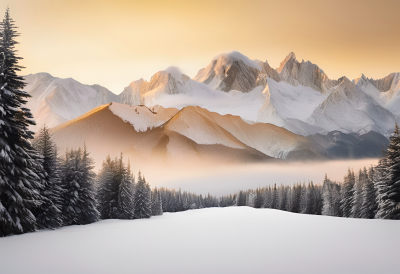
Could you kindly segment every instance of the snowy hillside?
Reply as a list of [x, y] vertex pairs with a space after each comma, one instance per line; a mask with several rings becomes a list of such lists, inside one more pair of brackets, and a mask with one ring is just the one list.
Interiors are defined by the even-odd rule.
[[116, 103], [112, 103], [109, 107], [110, 110], [124, 121], [130, 123], [134, 128], [138, 132], [144, 132], [151, 129], [155, 127], [159, 127], [167, 121], [179, 111], [177, 109], [169, 108], [165, 108], [158, 106], [152, 107], [151, 109], [145, 106], [131, 106], [123, 104]]
[[162, 216], [138, 220], [108, 220], [88, 225], [67, 227], [53, 231], [46, 231], [8, 237], [0, 239], [0, 264], [2, 273], [13, 274], [27, 273], [32, 274], [79, 274], [172, 273], [200, 274], [207, 273], [253, 273], [278, 273], [331, 274], [343, 273], [362, 274], [375, 273], [395, 274], [400, 267], [400, 263], [396, 249], [400, 244], [399, 234], [400, 222], [387, 220], [364, 220], [297, 214], [268, 209], [256, 209], [245, 207], [196, 209], [179, 213], [166, 213]]
[[98, 85], [84, 85], [73, 79], [65, 79], [54, 77], [47, 73], [39, 73], [25, 76], [26, 85], [25, 90], [32, 96], [29, 100], [27, 106], [31, 109], [37, 125], [39, 128], [45, 124], [49, 127], [53, 127], [77, 117], [100, 105], [117, 100], [117, 96], [105, 88]]

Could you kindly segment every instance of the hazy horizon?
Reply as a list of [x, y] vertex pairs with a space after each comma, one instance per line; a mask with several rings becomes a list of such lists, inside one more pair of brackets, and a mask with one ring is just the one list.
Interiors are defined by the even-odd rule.
[[346, 174], [348, 169], [352, 170], [358, 175], [358, 170], [364, 167], [368, 168], [377, 165], [379, 158], [369, 158], [367, 159], [328, 160], [322, 161], [293, 161], [278, 163], [274, 162], [260, 163], [218, 164], [209, 164], [205, 163], [202, 165], [197, 162], [196, 165], [188, 164], [179, 166], [170, 165], [164, 166], [138, 165], [132, 163], [133, 170], [136, 172], [140, 170], [152, 187], [165, 187], [202, 194], [210, 193], [216, 195], [234, 194], [241, 190], [252, 189], [274, 185], [292, 185], [298, 183], [306, 183], [312, 182], [317, 185], [322, 185], [326, 173], [332, 181], [343, 182], [343, 178]]

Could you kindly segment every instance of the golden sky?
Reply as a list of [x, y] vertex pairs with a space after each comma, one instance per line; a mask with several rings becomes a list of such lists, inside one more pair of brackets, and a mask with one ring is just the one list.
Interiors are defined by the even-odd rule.
[[0, 0], [0, 10], [2, 14], [8, 5], [21, 33], [19, 51], [24, 58], [25, 74], [46, 71], [58, 77], [72, 77], [86, 84], [98, 83], [118, 93], [132, 81], [141, 78], [148, 79], [152, 74], [169, 66], [177, 66], [186, 74], [193, 76], [215, 56], [220, 53], [237, 50], [253, 59], [267, 60], [273, 67], [277, 67], [283, 58], [291, 51], [295, 52], [299, 60], [304, 59], [317, 63], [332, 79], [345, 75], [353, 79], [363, 73], [371, 77], [381, 77], [391, 72], [400, 71], [400, 1], [396, 0], [318, 0], [280, 0], [272, 1], [246, 0], [215, 1], [205, 0], [145, 1], [111, 0]]

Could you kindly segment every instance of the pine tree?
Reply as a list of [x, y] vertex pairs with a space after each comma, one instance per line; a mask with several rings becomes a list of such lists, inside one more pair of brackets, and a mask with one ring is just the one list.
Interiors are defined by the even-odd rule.
[[[151, 197], [152, 199], [151, 206], [152, 216], [156, 216], [161, 215], [163, 214], [162, 203], [161, 195], [158, 191], [157, 188], [155, 188], [152, 193]], [[190, 204], [189, 199], [187, 199], [187, 206], [184, 207], [188, 209], [189, 209], [191, 205]]]
[[256, 194], [255, 191], [251, 190], [248, 190], [247, 192], [246, 205], [250, 207], [254, 207], [255, 203]]
[[342, 216], [341, 208], [340, 206], [341, 194], [340, 196], [341, 190], [340, 185], [337, 184], [333, 182], [327, 178], [327, 175], [325, 175], [325, 178], [323, 183], [322, 192], [323, 205], [322, 209], [322, 213], [323, 215], [334, 216]]
[[376, 216], [377, 218], [392, 219], [400, 219], [400, 134], [398, 125], [396, 124], [394, 132], [390, 138], [389, 146], [387, 148], [385, 160], [380, 164], [384, 165], [380, 167], [381, 177], [380, 181], [377, 185], [378, 189], [378, 210]]
[[272, 202], [272, 190], [270, 186], [269, 186], [265, 189], [264, 194], [264, 208], [271, 208]]
[[[364, 218], [373, 219], [376, 213], [377, 208], [376, 199], [376, 190], [374, 185], [374, 181], [375, 175], [374, 168], [371, 167], [369, 170], [366, 182], [363, 186], [362, 195], [363, 196], [362, 200], [363, 200], [361, 208], [361, 218]], [[367, 173], [366, 169], [364, 169], [364, 173], [366, 174]]]
[[143, 178], [141, 174], [139, 171], [138, 180], [136, 186], [134, 200], [135, 204], [134, 209], [134, 214], [135, 218], [147, 218], [151, 217], [151, 190], [144, 177]]
[[98, 189], [97, 194], [100, 214], [102, 219], [134, 219], [134, 180], [129, 167], [124, 166], [122, 155], [119, 159], [111, 160], [109, 156], [107, 158], [105, 162], [103, 162], [103, 167], [98, 176]]
[[306, 188], [305, 196], [305, 201], [303, 202], [304, 206], [302, 210], [302, 213], [307, 214], [317, 214], [317, 208], [316, 210], [317, 204], [317, 200], [318, 198], [317, 191], [313, 183], [311, 181]]
[[278, 207], [279, 198], [278, 195], [278, 190], [276, 185], [275, 183], [273, 189], [272, 187], [271, 203], [271, 208], [273, 209], [277, 209]]
[[236, 205], [239, 206], [246, 206], [247, 204], [247, 196], [245, 192], [244, 191], [240, 191], [237, 196], [237, 200]]
[[255, 193], [256, 194], [254, 202], [254, 207], [257, 208], [261, 208], [263, 207], [265, 202], [264, 199], [263, 191], [262, 190], [258, 188]]
[[366, 170], [365, 169], [365, 173], [361, 170], [360, 169], [358, 179], [355, 183], [353, 189], [352, 205], [351, 212], [351, 217], [356, 218], [361, 218], [361, 211], [363, 200], [363, 189], [365, 184], [368, 177]]
[[17, 63], [23, 58], [17, 57], [15, 47], [17, 43], [15, 39], [18, 35], [14, 22], [10, 16], [9, 10], [7, 9], [3, 20], [0, 25], [0, 236], [22, 233], [35, 230], [37, 226], [36, 217], [40, 212], [40, 207], [46, 199], [40, 194], [43, 189], [40, 163], [39, 157], [33, 148], [30, 142], [33, 138], [33, 132], [28, 127], [34, 124], [30, 110], [25, 107], [29, 95], [23, 90], [25, 84], [22, 77], [16, 74], [23, 68]]
[[100, 215], [100, 219], [108, 219], [117, 218], [116, 214], [118, 205], [118, 198], [119, 184], [114, 183], [115, 169], [115, 161], [111, 160], [109, 155], [103, 163], [103, 166], [99, 173], [98, 178], [98, 188], [97, 192], [98, 208]]
[[130, 168], [125, 168], [122, 161], [122, 155], [119, 162], [119, 168], [118, 173], [121, 179], [120, 180], [118, 196], [118, 214], [120, 219], [134, 219], [134, 182], [131, 174], [130, 173]]
[[54, 228], [62, 226], [62, 216], [61, 214], [62, 202], [64, 191], [61, 186], [60, 171], [59, 163], [57, 157], [57, 152], [55, 144], [51, 139], [50, 133], [47, 127], [44, 126], [39, 132], [33, 143], [34, 147], [41, 157], [41, 162], [43, 170], [44, 184], [42, 195], [46, 197], [46, 201], [42, 204], [40, 212], [37, 217], [38, 226], [42, 228]]
[[287, 209], [291, 212], [298, 213], [299, 213], [301, 209], [301, 202], [302, 186], [301, 184], [297, 184], [292, 187], [290, 199], [290, 208]]
[[343, 185], [341, 189], [341, 210], [344, 218], [345, 217], [351, 217], [352, 213], [351, 211], [352, 209], [352, 205], [354, 192], [355, 178], [354, 174], [355, 173], [350, 170], [348, 170], [348, 174], [345, 176]]
[[304, 183], [301, 187], [300, 198], [300, 211], [298, 212], [303, 213], [304, 213], [306, 209], [307, 203], [307, 187]]
[[95, 173], [92, 171], [93, 166], [85, 147], [83, 151], [81, 149], [68, 151], [62, 164], [62, 183], [63, 187], [66, 191], [64, 195], [63, 207], [62, 209], [64, 220], [64, 224], [68, 225], [81, 224], [86, 224], [94, 222], [98, 220], [99, 214], [97, 208], [96, 194], [94, 188]]

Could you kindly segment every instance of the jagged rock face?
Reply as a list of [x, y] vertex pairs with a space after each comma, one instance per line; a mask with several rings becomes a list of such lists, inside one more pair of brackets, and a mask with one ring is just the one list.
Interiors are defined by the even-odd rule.
[[266, 86], [268, 78], [270, 78], [278, 82], [279, 80], [280, 82], [280, 77], [277, 71], [270, 66], [266, 60], [262, 65], [262, 69], [260, 73], [258, 74], [256, 82], [256, 86]]
[[302, 85], [311, 87], [320, 91], [325, 92], [335, 84], [327, 76], [318, 66], [308, 61], [304, 62], [298, 62], [294, 53], [290, 53], [284, 60], [281, 64], [277, 71], [279, 73], [280, 79], [289, 83], [293, 85]]
[[247, 92], [251, 90], [256, 86], [256, 82], [259, 71], [251, 67], [246, 66], [243, 62], [239, 60], [234, 60], [230, 66], [226, 68], [225, 77], [222, 81], [221, 86], [220, 84], [220, 89], [224, 91], [237, 90]]
[[201, 69], [194, 79], [208, 85], [213, 88], [224, 91], [236, 90], [244, 92], [248, 92], [257, 86], [257, 78], [261, 70], [261, 62], [253, 61], [237, 52], [231, 52], [233, 53], [218, 56], [205, 68]]
[[395, 89], [395, 88], [400, 89], [400, 73], [392, 73], [387, 76], [381, 79], [373, 80], [374, 79], [369, 79], [374, 85], [377, 89], [383, 92], [384, 92]]

